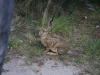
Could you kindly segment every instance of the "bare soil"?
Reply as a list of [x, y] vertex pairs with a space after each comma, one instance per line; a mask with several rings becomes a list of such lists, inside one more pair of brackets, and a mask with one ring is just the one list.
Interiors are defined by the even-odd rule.
[[54, 58], [50, 57], [46, 55], [43, 56], [38, 58], [39, 57], [33, 57], [30, 61], [26, 59], [26, 58], [25, 56], [21, 56], [18, 54], [14, 54], [14, 55], [9, 53], [8, 51], [7, 55], [7, 59], [9, 56], [10, 60], [9, 61], [5, 63], [3, 69], [4, 67], [2, 75], [91, 75], [91, 74], [84, 72], [83, 73], [84, 69], [83, 68], [75, 65], [71, 62], [67, 60], [61, 61]]

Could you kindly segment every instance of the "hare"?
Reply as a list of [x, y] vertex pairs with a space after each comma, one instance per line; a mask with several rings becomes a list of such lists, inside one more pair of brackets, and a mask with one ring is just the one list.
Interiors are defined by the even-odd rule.
[[[39, 31], [39, 35], [42, 43], [46, 48], [45, 54], [46, 53], [50, 55], [57, 55], [62, 54], [66, 52], [68, 47], [66, 40], [62, 37], [58, 35], [50, 33], [49, 30], [51, 27], [53, 19], [51, 19], [48, 24], [48, 28], [45, 28]], [[50, 49], [52, 52], [49, 52]]]

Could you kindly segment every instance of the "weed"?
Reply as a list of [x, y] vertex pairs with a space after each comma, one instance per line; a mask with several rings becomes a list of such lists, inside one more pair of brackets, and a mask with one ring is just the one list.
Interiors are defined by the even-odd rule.
[[10, 62], [10, 58], [8, 57], [5, 58], [5, 62], [6, 64], [9, 60]]
[[9, 47], [14, 47], [16, 49], [20, 46], [24, 45], [23, 44], [23, 41], [18, 39], [14, 37], [11, 37], [8, 44]]
[[26, 15], [26, 16], [23, 21], [24, 21], [25, 24], [31, 24], [32, 22], [32, 17], [28, 15]]
[[38, 56], [42, 56], [44, 51], [44, 50], [38, 47], [33, 47], [32, 50], [31, 55], [33, 52], [33, 55]]
[[89, 40], [86, 44], [84, 49], [84, 53], [88, 55], [92, 55], [94, 57], [98, 57], [99, 56], [100, 58], [100, 40], [98, 39], [91, 39], [93, 40]]
[[15, 37], [14, 36], [10, 38], [8, 45], [10, 50], [18, 52], [19, 54], [27, 56], [27, 58], [29, 58], [35, 55], [36, 56], [40, 56], [44, 53], [43, 52], [44, 47], [43, 49], [39, 41], [37, 41], [39, 40], [34, 37], [33, 38], [31, 33], [26, 33], [26, 35], [21, 35], [25, 37], [25, 38], [21, 40]]
[[67, 15], [63, 16], [62, 16], [58, 18], [55, 18], [53, 22], [52, 29], [51, 27], [52, 32], [59, 34], [63, 34], [67, 35], [71, 32], [73, 28], [73, 24], [75, 23], [74, 20], [74, 18], [71, 18]]
[[61, 55], [58, 57], [60, 60], [64, 60], [68, 58], [69, 57], [65, 54]]

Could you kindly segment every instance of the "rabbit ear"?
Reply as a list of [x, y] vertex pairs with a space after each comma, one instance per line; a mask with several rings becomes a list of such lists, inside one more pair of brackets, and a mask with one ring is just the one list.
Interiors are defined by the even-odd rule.
[[51, 18], [48, 23], [48, 29], [50, 29], [52, 25], [53, 18]]

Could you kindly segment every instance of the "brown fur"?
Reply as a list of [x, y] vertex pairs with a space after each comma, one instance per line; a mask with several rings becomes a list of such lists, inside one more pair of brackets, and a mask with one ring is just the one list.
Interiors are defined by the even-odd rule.
[[[57, 54], [62, 54], [66, 52], [68, 47], [66, 40], [62, 37], [58, 35], [50, 33], [49, 30], [51, 28], [53, 19], [54, 18], [50, 19], [49, 23], [48, 24], [48, 28], [47, 29], [45, 28], [41, 30], [40, 31], [39, 33], [42, 44], [46, 47], [46, 49], [45, 53], [50, 54], [59, 55]], [[50, 53], [49, 50], [53, 50], [52, 51], [56, 53], [54, 54], [55, 53]]]
[[49, 52], [50, 48], [54, 53], [55, 51], [56, 55], [65, 53], [67, 50], [67, 45], [68, 47], [66, 40], [62, 37], [58, 35], [54, 34], [53, 34], [47, 31], [49, 30], [45, 29], [44, 29], [39, 32], [39, 33], [41, 40], [42, 44], [46, 47], [46, 49], [45, 53], [49, 54], [46, 52]]

